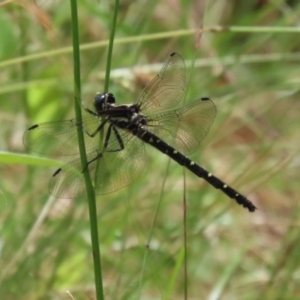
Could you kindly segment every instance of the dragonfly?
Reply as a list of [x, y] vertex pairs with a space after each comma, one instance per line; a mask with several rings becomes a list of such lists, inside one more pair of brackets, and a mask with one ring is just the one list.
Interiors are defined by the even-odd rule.
[[[83, 172], [88, 168], [93, 180], [94, 189], [97, 194], [107, 194], [125, 187], [140, 177], [142, 172], [146, 166], [147, 158], [145, 150], [145, 143], [150, 145], [176, 162], [221, 191], [240, 205], [252, 212], [257, 209], [251, 201], [198, 164], [186, 157], [196, 151], [207, 134], [216, 116], [216, 107], [212, 100], [205, 97], [177, 108], [185, 95], [186, 83], [186, 70], [183, 58], [177, 52], [170, 54], [159, 73], [145, 88], [135, 103], [129, 104], [117, 104], [114, 95], [108, 92], [102, 93], [97, 93], [94, 99], [94, 110], [85, 107], [85, 114], [80, 122], [75, 119], [37, 124], [28, 128], [24, 134], [23, 141], [26, 148], [36, 153], [63, 156], [76, 156], [78, 157], [57, 170], [50, 179], [49, 190], [52, 195], [59, 198], [73, 198], [82, 196], [86, 194]], [[80, 159], [77, 135], [78, 126], [84, 132], [85, 146], [87, 158], [87, 165], [83, 167]]]

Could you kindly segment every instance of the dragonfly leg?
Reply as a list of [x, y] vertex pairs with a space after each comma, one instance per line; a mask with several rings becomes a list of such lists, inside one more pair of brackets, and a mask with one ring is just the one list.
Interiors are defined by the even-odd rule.
[[87, 163], [81, 172], [82, 173], [84, 173], [88, 166], [90, 164], [99, 158], [102, 157], [102, 152], [100, 152], [97, 150], [96, 149], [97, 154], [93, 159], [87, 162]]
[[[108, 128], [104, 144], [104, 150], [107, 152], [117, 152], [123, 150], [125, 148], [124, 145], [123, 141], [116, 127], [112, 124], [108, 127]], [[119, 144], [120, 148], [116, 149], [107, 149], [111, 133], [111, 129], [113, 130]]]
[[81, 102], [82, 106], [86, 112], [87, 112], [95, 116], [97, 116], [97, 113], [96, 113], [85, 106], [84, 102], [82, 100]]
[[105, 120], [99, 125], [95, 131], [91, 133], [83, 126], [83, 130], [88, 136], [93, 138], [94, 137], [95, 137], [97, 133], [101, 131], [105, 124], [107, 123], [108, 119]]
[[[107, 131], [104, 143], [104, 149], [102, 153], [97, 150], [97, 154], [92, 160], [88, 161], [86, 165], [82, 171], [82, 173], [85, 171], [89, 164], [93, 162], [99, 158], [102, 157], [103, 152], [113, 152], [117, 152], [122, 150], [125, 148], [124, 145], [123, 141], [118, 131], [113, 124], [110, 124]], [[118, 141], [120, 148], [118, 149], [113, 149], [111, 150], [107, 149], [109, 141], [111, 134], [111, 130], [112, 128], [114, 132]], [[103, 126], [104, 121], [99, 127]]]
[[118, 131], [114, 125], [113, 127], [112, 127], [116, 137], [119, 143], [120, 147], [120, 149], [118, 150], [115, 151], [120, 151], [124, 149], [124, 144], [122, 139]]

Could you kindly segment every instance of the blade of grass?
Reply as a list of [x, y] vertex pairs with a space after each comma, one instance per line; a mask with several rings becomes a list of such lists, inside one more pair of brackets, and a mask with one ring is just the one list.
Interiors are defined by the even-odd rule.
[[106, 69], [105, 82], [104, 91], [107, 92], [109, 88], [110, 71], [111, 67], [112, 54], [113, 50], [114, 40], [115, 32], [116, 28], [117, 16], [119, 8], [119, 0], [116, 0], [115, 2], [114, 13], [112, 23], [111, 33], [110, 35], [108, 49], [107, 58]]
[[[94, 190], [91, 180], [88, 167], [83, 173], [85, 181], [87, 192], [88, 201], [91, 232], [92, 251], [93, 255], [94, 269], [95, 280], [96, 296], [96, 300], [104, 299], [102, 276], [102, 272], [101, 263], [97, 222], [97, 215], [96, 202]], [[72, 25], [73, 54], [74, 66], [74, 95], [75, 93], [74, 104], [75, 112], [77, 121], [80, 122], [82, 118], [80, 102], [76, 100], [81, 99], [80, 69], [80, 55], [79, 42], [78, 25], [77, 2], [76, 0], [70, 0], [71, 11]], [[87, 159], [85, 149], [84, 137], [82, 129], [79, 126], [77, 131], [80, 154], [82, 166], [85, 166], [87, 163]]]
[[5, 164], [12, 164], [25, 165], [46, 166], [54, 166], [58, 167], [61, 166], [61, 162], [51, 159], [41, 157], [32, 155], [27, 155], [18, 153], [14, 153], [10, 152], [0, 151], [0, 163]]
[[171, 273], [167, 283], [166, 284], [166, 290], [162, 298], [164, 300], [171, 299], [172, 291], [173, 293], [176, 288], [176, 281], [181, 274], [182, 266], [183, 263], [184, 265], [185, 257], [185, 249], [183, 248], [181, 248], [177, 255], [176, 263], [174, 269], [173, 267], [172, 273]]
[[186, 177], [185, 168], [183, 168], [183, 204], [183, 225], [184, 233], [183, 237], [184, 251], [184, 299], [187, 300], [188, 298], [188, 274], [187, 265], [188, 261], [187, 236], [187, 208], [186, 189]]
[[[113, 49], [115, 32], [116, 26], [117, 16], [119, 8], [119, 0], [115, 1], [114, 13], [112, 21], [112, 26], [111, 31], [108, 48], [107, 58], [106, 65], [105, 82], [104, 91], [108, 93], [109, 87], [110, 72], [111, 66], [112, 53]], [[100, 161], [101, 160], [97, 160], [97, 163], [95, 171], [94, 182], [97, 182], [97, 177]], [[100, 144], [100, 149], [101, 147], [102, 142], [104, 139], [104, 131], [102, 130], [101, 129], [99, 142]], [[101, 118], [101, 124], [104, 120], [104, 117]]]
[[218, 282], [216, 282], [215, 286], [208, 297], [208, 300], [215, 300], [222, 299], [222, 294], [224, 291], [227, 284], [229, 284], [229, 283], [233, 276], [235, 271], [238, 269], [241, 264], [243, 257], [245, 256], [246, 250], [243, 249], [241, 252], [234, 256], [232, 260], [228, 263], [226, 268], [220, 276], [220, 278]]
[[163, 194], [165, 187], [167, 177], [170, 166], [170, 164], [171, 160], [169, 158], [168, 161], [164, 177], [162, 183], [159, 197], [158, 201], [149, 233], [145, 251], [144, 253], [142, 265], [141, 272], [138, 289], [138, 294], [137, 299], [141, 299], [142, 290], [144, 275], [148, 258], [150, 254], [151, 246], [151, 242], [155, 225], [157, 224], [158, 213], [159, 213], [163, 198]]
[[[168, 39], [176, 37], [189, 36], [193, 35], [197, 33], [208, 32], [228, 32], [251, 33], [293, 33], [298, 34], [300, 31], [300, 27], [265, 27], [259, 26], [255, 27], [247, 26], [242, 27], [238, 26], [223, 27], [221, 26], [213, 26], [200, 29], [185, 29], [147, 34], [142, 35], [118, 38], [114, 40], [114, 44], [125, 44], [139, 42], [152, 41], [156, 41], [162, 39]], [[40, 53], [36, 53], [12, 59], [8, 59], [0, 63], [0, 68], [19, 63], [32, 60], [39, 59], [51, 56], [51, 57], [68, 53], [72, 52], [72, 47], [63, 47], [63, 48], [46, 51]], [[106, 40], [85, 44], [80, 46], [80, 50], [88, 50], [93, 49], [99, 47], [106, 47], [110, 42]]]

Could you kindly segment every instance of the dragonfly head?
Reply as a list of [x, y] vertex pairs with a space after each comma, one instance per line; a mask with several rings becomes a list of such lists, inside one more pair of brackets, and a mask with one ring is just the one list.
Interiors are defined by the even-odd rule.
[[97, 112], [100, 112], [106, 110], [111, 106], [115, 104], [115, 99], [113, 94], [111, 93], [101, 93], [103, 94], [97, 93], [94, 100], [94, 106]]

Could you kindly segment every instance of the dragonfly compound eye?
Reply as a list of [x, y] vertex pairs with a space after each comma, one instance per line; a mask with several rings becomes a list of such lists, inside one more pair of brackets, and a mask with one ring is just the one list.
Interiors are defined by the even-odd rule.
[[115, 99], [112, 93], [102, 93], [104, 94], [97, 93], [94, 100], [94, 105], [97, 112], [102, 111], [106, 109], [106, 105], [109, 104], [113, 104], [115, 103]]

